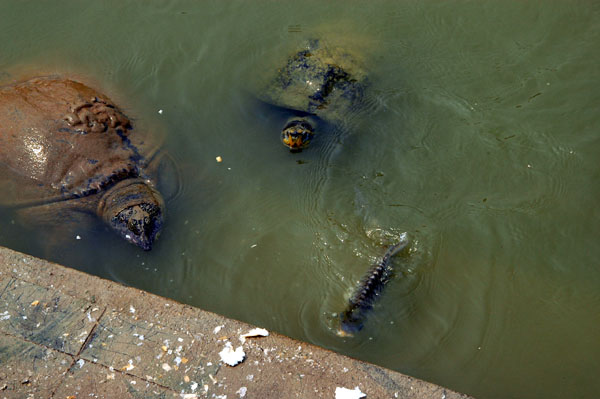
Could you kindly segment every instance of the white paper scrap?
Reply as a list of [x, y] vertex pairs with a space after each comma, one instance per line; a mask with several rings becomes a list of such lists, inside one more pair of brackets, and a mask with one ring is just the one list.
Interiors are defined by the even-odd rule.
[[269, 335], [269, 333], [266, 329], [262, 328], [255, 328], [244, 334], [242, 334], [239, 338], [242, 343], [244, 343], [246, 339], [246, 338], [255, 337], [265, 337]]
[[362, 393], [358, 387], [354, 387], [356, 388], [352, 390], [346, 388], [340, 387], [336, 387], [335, 395], [335, 399], [358, 399], [365, 398], [366, 394]]
[[231, 342], [227, 342], [223, 350], [219, 354], [222, 361], [230, 366], [234, 366], [242, 362], [245, 358], [245, 353], [241, 346], [237, 347], [234, 351]]

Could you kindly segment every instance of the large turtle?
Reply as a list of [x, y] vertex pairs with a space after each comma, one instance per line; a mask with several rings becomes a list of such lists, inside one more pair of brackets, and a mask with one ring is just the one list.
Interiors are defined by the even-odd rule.
[[123, 238], [145, 250], [150, 250], [162, 227], [165, 213], [164, 201], [156, 186], [156, 173], [161, 157], [158, 143], [154, 143], [148, 133], [139, 128], [107, 97], [79, 82], [58, 77], [40, 77], [0, 87], [0, 184], [1, 190], [0, 205], [14, 207], [18, 216], [29, 225], [44, 225], [62, 228], [91, 219], [85, 215], [98, 216]]
[[320, 122], [339, 124], [349, 117], [351, 113], [359, 108], [363, 100], [367, 80], [365, 71], [359, 59], [345, 48], [326, 45], [323, 41], [314, 39], [308, 41], [304, 48], [290, 56], [285, 63], [267, 83], [258, 96], [263, 102], [274, 106], [283, 112], [285, 121], [281, 135], [282, 143], [293, 152], [300, 151], [308, 146], [314, 135], [320, 128]]

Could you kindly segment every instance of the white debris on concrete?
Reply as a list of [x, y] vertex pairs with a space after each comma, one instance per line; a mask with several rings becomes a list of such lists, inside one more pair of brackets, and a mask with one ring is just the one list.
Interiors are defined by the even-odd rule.
[[335, 394], [335, 399], [357, 399], [366, 398], [366, 394], [360, 391], [359, 387], [355, 387], [355, 389], [351, 390], [346, 388], [340, 387], [336, 387]]
[[129, 371], [135, 368], [135, 366], [133, 364], [133, 359], [129, 359], [128, 362], [128, 364], [121, 368], [124, 371]]
[[244, 334], [242, 334], [239, 338], [242, 343], [246, 342], [246, 338], [257, 337], [265, 337], [269, 335], [269, 333], [266, 329], [262, 328], [255, 328]]
[[219, 333], [224, 326], [225, 325], [220, 325], [216, 327], [215, 327], [213, 331], [214, 335], [215, 334]]
[[230, 342], [226, 342], [224, 349], [219, 353], [220, 357], [222, 361], [230, 366], [234, 366], [242, 362], [245, 358], [245, 353], [241, 346], [237, 347], [234, 351], [232, 344]]
[[245, 387], [241, 387], [236, 393], [238, 394], [240, 398], [244, 398], [247, 392], [247, 388]]
[[92, 322], [96, 322], [96, 319], [91, 316], [91, 312], [89, 310], [87, 313], [87, 317], [88, 321], [94, 323]]

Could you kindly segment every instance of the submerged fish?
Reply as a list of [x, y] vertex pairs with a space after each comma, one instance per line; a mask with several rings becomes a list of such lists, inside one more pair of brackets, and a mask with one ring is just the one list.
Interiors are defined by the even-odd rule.
[[398, 243], [389, 248], [379, 263], [374, 264], [360, 282], [353, 296], [350, 298], [348, 306], [344, 312], [340, 314], [340, 327], [338, 331], [338, 335], [343, 336], [351, 336], [362, 329], [367, 312], [371, 309], [379, 296], [385, 285], [390, 279], [393, 273], [391, 265], [391, 258], [405, 248], [408, 244], [407, 234], [402, 234], [401, 239]]

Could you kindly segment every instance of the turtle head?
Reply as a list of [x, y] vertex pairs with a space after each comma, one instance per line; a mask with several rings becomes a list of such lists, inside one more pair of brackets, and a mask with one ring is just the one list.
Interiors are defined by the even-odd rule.
[[105, 222], [124, 239], [147, 251], [151, 249], [154, 241], [160, 233], [162, 228], [164, 215], [164, 203], [161, 194], [141, 179], [137, 179], [132, 182], [123, 181], [111, 188], [104, 196], [99, 205], [98, 212]]
[[301, 118], [293, 118], [287, 122], [282, 131], [281, 137], [283, 144], [293, 152], [298, 152], [307, 147], [314, 136], [314, 130], [312, 125], [308, 120]]

